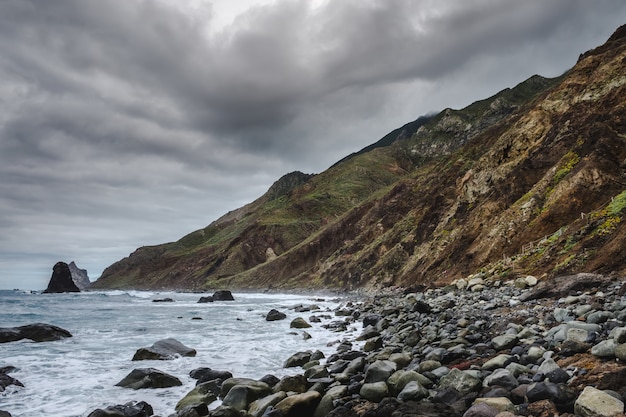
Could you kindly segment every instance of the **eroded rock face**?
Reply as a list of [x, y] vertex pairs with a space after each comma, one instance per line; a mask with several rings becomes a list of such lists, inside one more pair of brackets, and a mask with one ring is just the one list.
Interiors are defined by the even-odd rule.
[[73, 281], [76, 286], [82, 291], [86, 290], [91, 284], [88, 274], [86, 269], [81, 269], [76, 265], [74, 261], [71, 261], [68, 265], [71, 275]]
[[76, 292], [80, 292], [80, 290], [73, 280], [71, 271], [68, 264], [64, 262], [57, 262], [53, 268], [53, 273], [47, 288], [43, 293], [53, 293]]

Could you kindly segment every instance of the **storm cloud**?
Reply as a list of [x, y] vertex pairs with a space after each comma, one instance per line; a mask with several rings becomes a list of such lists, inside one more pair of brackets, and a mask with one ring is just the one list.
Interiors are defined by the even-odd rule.
[[512, 86], [534, 74], [557, 76], [572, 66], [581, 53], [604, 42], [626, 15], [626, 4], [621, 0], [527, 0], [469, 0], [465, 1], [375, 0], [240, 2], [247, 7], [229, 11], [229, 1], [65, 0], [0, 0], [0, 288], [44, 288], [56, 260], [75, 261], [95, 279], [105, 267], [141, 246], [175, 240], [260, 196], [277, 179], [288, 171], [320, 172], [344, 156], [378, 140], [389, 131], [426, 113], [448, 107], [458, 108]]

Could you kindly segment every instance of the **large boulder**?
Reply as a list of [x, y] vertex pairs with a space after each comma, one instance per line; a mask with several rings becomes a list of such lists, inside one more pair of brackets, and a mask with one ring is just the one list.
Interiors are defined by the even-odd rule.
[[289, 396], [276, 404], [275, 408], [281, 412], [286, 417], [312, 417], [322, 397], [320, 393], [316, 391], [310, 391]]
[[266, 317], [266, 321], [276, 321], [286, 319], [287, 315], [286, 314], [275, 309], [271, 309], [267, 314]]
[[180, 400], [175, 407], [175, 411], [179, 411], [190, 406], [194, 406], [200, 404], [209, 404], [218, 399], [219, 391], [219, 387], [212, 381], [208, 381], [197, 385]]
[[57, 262], [53, 268], [53, 273], [48, 285], [44, 293], [55, 293], [76, 292], [80, 292], [79, 287], [74, 283], [70, 269], [68, 264], [64, 262]]
[[191, 371], [189, 374], [190, 377], [197, 380], [197, 385], [207, 382], [217, 380], [220, 386], [223, 381], [233, 377], [232, 373], [228, 371], [224, 371], [216, 370], [206, 367], [200, 367], [202, 368], [197, 368]]
[[192, 348], [187, 347], [177, 340], [172, 338], [167, 338], [155, 342], [152, 346], [138, 349], [133, 357], [132, 361], [145, 360], [166, 360], [173, 359], [180, 356], [191, 357], [196, 356], [196, 350]]
[[42, 323], [35, 323], [33, 324], [10, 328], [0, 328], [0, 343], [12, 342], [24, 339], [29, 339], [36, 342], [54, 341], [69, 337], [73, 337], [69, 331], [53, 325]]
[[214, 293], [212, 297], [214, 302], [215, 301], [234, 301], [234, 298], [230, 290], [219, 290]]
[[88, 274], [86, 269], [81, 269], [76, 265], [74, 261], [71, 261], [68, 265], [71, 275], [73, 281], [76, 286], [82, 291], [86, 290], [91, 284]]
[[132, 372], [115, 385], [121, 387], [134, 389], [155, 388], [167, 388], [175, 386], [181, 386], [182, 382], [178, 378], [153, 368], [140, 368], [132, 370]]

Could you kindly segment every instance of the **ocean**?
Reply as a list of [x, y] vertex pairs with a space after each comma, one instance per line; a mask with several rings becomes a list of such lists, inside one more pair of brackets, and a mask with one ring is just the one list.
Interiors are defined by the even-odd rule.
[[[153, 407], [155, 414], [165, 416], [173, 413], [176, 403], [195, 386], [195, 380], [189, 377], [189, 372], [199, 366], [231, 372], [235, 377], [260, 378], [270, 373], [278, 377], [302, 373], [300, 368], [283, 368], [284, 361], [296, 352], [321, 350], [327, 356], [335, 352], [337, 342], [352, 334], [357, 335], [361, 330], [356, 324], [345, 333], [336, 333], [321, 326], [343, 317], [334, 317], [333, 310], [346, 301], [338, 298], [287, 294], [233, 293], [235, 300], [201, 304], [197, 303], [201, 295], [188, 293], [123, 291], [44, 294], [19, 291], [0, 291], [1, 327], [11, 327], [40, 322], [52, 324], [70, 331], [73, 337], [58, 341], [37, 343], [25, 340], [0, 344], [0, 367], [13, 366], [19, 369], [9, 374], [23, 383], [25, 388], [10, 386], [0, 396], [0, 410], [8, 411], [15, 417], [31, 417], [35, 416], [60, 417], [86, 416], [95, 409], [133, 401], [145, 401]], [[158, 369], [179, 378], [183, 383], [182, 387], [134, 390], [114, 386], [134, 369], [150, 367]], [[131, 361], [137, 349], [150, 346], [156, 341], [170, 337], [197, 351], [196, 356], [163, 361]], [[292, 319], [303, 316], [308, 322], [311, 315], [324, 316], [321, 323], [311, 323], [313, 327], [303, 330], [288, 328]], [[264, 318], [272, 307], [287, 314], [286, 320], [268, 322]], [[320, 310], [298, 313], [292, 308], [298, 305], [318, 305]], [[163, 298], [172, 298], [175, 302], [152, 302]], [[304, 331], [311, 335], [311, 339], [305, 339]]]

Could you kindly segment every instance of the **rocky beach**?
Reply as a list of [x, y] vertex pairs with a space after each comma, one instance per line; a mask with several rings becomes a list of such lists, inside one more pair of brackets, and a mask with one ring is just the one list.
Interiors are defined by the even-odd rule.
[[[418, 291], [396, 288], [368, 295], [361, 295], [343, 303], [331, 312], [303, 306], [296, 307], [301, 316], [289, 326], [306, 335], [306, 326], [323, 326], [336, 332], [335, 354], [327, 355], [315, 350], [296, 352], [285, 360], [285, 367], [296, 369], [296, 374], [280, 378], [270, 375], [257, 379], [232, 374], [228, 369], [195, 368], [188, 371], [198, 384], [178, 404], [170, 417], [229, 416], [279, 417], [284, 416], [344, 417], [423, 416], [507, 417], [518, 416], [623, 416], [626, 388], [626, 321], [626, 290], [622, 279], [593, 274], [580, 274], [541, 281], [529, 276], [506, 282], [485, 278], [481, 274], [456, 281], [448, 287]], [[156, 369], [139, 367], [125, 378], [132, 389], [162, 387], [164, 383], [181, 383]], [[140, 400], [91, 411], [89, 417], [112, 416], [153, 416], [152, 406]], [[2, 376], [3, 387], [21, 382], [9, 376], [11, 369], [6, 368]], [[170, 340], [152, 347], [173, 347], [189, 353], [189, 348]], [[282, 319], [273, 311], [268, 320]]]

